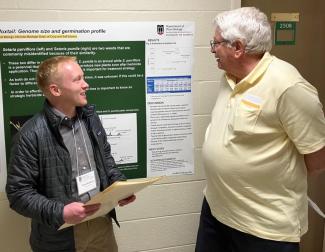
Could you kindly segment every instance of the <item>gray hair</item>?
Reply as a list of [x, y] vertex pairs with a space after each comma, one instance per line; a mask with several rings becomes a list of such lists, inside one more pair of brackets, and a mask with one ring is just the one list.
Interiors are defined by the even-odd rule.
[[241, 8], [223, 12], [217, 15], [214, 20], [214, 24], [216, 29], [224, 39], [232, 43], [239, 39], [245, 46], [245, 51], [249, 54], [259, 54], [270, 51], [272, 47], [272, 36], [271, 27], [266, 15], [255, 7], [243, 7]]

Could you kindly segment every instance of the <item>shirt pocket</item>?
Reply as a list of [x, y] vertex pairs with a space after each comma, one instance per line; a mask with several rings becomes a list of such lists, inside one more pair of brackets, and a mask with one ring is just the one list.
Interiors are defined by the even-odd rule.
[[233, 129], [234, 133], [238, 133], [253, 134], [255, 131], [255, 127], [257, 123], [258, 118], [261, 112], [261, 103], [254, 103], [248, 100], [242, 99], [239, 103], [236, 109], [234, 116], [233, 125]]

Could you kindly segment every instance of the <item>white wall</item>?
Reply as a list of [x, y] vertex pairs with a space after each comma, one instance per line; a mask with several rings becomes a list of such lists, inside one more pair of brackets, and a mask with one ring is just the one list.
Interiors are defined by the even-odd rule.
[[[217, 68], [213, 57], [209, 51], [209, 40], [213, 37], [212, 20], [218, 11], [240, 7], [240, 0], [125, 0], [114, 1], [96, 0], [87, 1], [83, 0], [57, 0], [53, 1], [39, 0], [0, 0], [0, 21], [33, 21], [37, 22], [50, 21], [100, 21], [104, 22], [117, 21], [194, 21], [196, 26], [193, 77], [193, 112], [194, 134], [195, 175], [169, 177], [139, 193], [135, 203], [117, 210], [121, 226], [115, 230], [121, 252], [141, 251], [182, 252], [193, 252], [194, 248], [197, 230], [205, 178], [201, 160], [201, 147], [205, 129], [210, 119], [210, 112], [213, 106], [218, 87], [218, 78], [221, 73]], [[9, 209], [8, 202], [3, 191], [6, 176], [5, 172], [4, 149], [0, 146], [1, 165], [0, 170], [0, 219], [0, 252], [19, 252], [30, 251], [28, 243], [29, 229], [29, 220], [20, 216]], [[0, 126], [0, 142], [4, 142], [3, 130]], [[0, 107], [0, 117], [2, 112]]]

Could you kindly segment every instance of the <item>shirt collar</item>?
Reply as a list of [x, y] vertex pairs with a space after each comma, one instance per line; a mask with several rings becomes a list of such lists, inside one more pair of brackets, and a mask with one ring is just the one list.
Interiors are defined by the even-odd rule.
[[72, 128], [73, 125], [75, 120], [74, 118], [70, 118], [67, 116], [65, 114], [54, 107], [52, 106], [50, 106], [50, 108], [54, 114], [58, 116], [60, 119], [60, 124], [58, 125], [69, 127], [67, 128]]
[[238, 93], [244, 92], [244, 91], [257, 84], [258, 83], [258, 79], [263, 75], [272, 61], [273, 57], [269, 52], [265, 52], [262, 58], [255, 67], [246, 77], [236, 84], [236, 81], [234, 77], [227, 74], [225, 76], [228, 83], [233, 90], [232, 96], [236, 95]]

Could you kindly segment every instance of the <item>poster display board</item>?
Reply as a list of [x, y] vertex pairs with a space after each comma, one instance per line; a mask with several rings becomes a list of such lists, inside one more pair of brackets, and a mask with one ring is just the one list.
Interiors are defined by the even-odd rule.
[[111, 22], [107, 23], [91, 22], [48, 22], [43, 23], [29, 22], [1, 22], [0, 27], [0, 65], [3, 117], [3, 139], [6, 155], [2, 155], [0, 175], [4, 176], [6, 164], [9, 158], [12, 139], [25, 121], [40, 110], [44, 101], [44, 97], [37, 87], [35, 77], [38, 65], [45, 59], [57, 55], [67, 55], [76, 56], [85, 74], [85, 79], [90, 86], [87, 94], [88, 102], [96, 105], [96, 109], [102, 121], [112, 148], [112, 153], [119, 167], [128, 178], [142, 178], [150, 176], [185, 174], [193, 174], [192, 111], [191, 96], [194, 26], [194, 22]]

